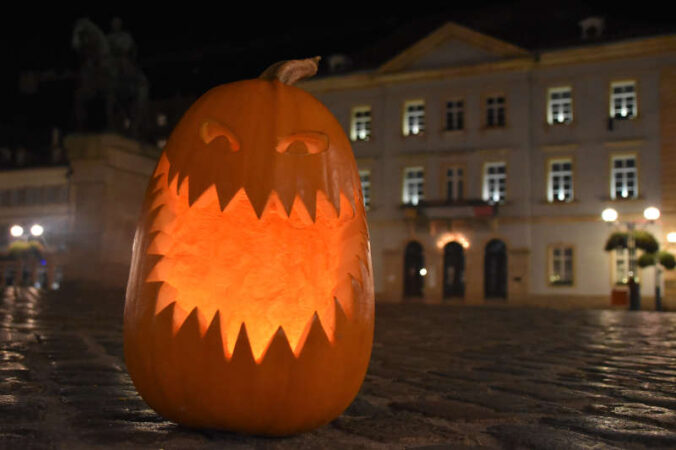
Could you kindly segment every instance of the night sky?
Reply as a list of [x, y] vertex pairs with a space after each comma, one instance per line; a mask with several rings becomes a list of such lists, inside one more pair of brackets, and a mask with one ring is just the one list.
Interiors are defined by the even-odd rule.
[[[141, 8], [97, 2], [95, 7], [84, 8], [62, 7], [53, 11], [38, 9], [29, 14], [5, 15], [9, 22], [2, 27], [3, 42], [9, 55], [5, 60], [12, 69], [77, 69], [77, 59], [70, 45], [73, 24], [79, 17], [88, 17], [108, 33], [112, 17], [119, 16], [139, 47], [139, 60], [154, 87], [153, 96], [163, 96], [180, 89], [201, 91], [218, 82], [255, 75], [277, 59], [356, 52], [420, 23], [423, 30], [426, 22], [453, 20], [495, 34], [530, 48], [547, 45], [558, 34], [566, 39], [577, 35], [577, 20], [595, 14], [606, 16], [610, 29], [615, 21], [615, 32], [627, 27], [664, 29], [676, 24], [672, 16], [647, 2], [623, 5], [619, 2], [592, 2], [568, 1], [559, 3], [528, 0], [505, 2], [474, 0], [470, 2], [407, 2], [395, 7], [379, 8], [367, 2], [326, 2], [265, 6], [258, 2], [235, 4], [228, 11], [228, 2], [221, 2], [219, 7], [199, 2], [188, 2], [179, 7]], [[170, 72], [178, 71], [181, 86], [171, 87], [176, 81]], [[558, 23], [564, 23], [567, 29], [562, 32]]]
[[[32, 123], [47, 127], [54, 116], [67, 117], [79, 62], [71, 44], [73, 25], [78, 18], [87, 17], [108, 34], [112, 18], [121, 17], [124, 29], [131, 33], [138, 47], [138, 62], [149, 80], [151, 100], [179, 97], [193, 97], [218, 84], [256, 76], [267, 66], [279, 60], [339, 53], [351, 55], [357, 68], [375, 67], [425, 35], [445, 21], [450, 20], [532, 50], [557, 47], [579, 43], [578, 21], [591, 15], [605, 16], [609, 36], [627, 37], [676, 31], [676, 20], [652, 2], [624, 5], [619, 2], [588, 2], [572, 0], [558, 4], [531, 0], [504, 2], [474, 0], [470, 2], [412, 2], [385, 9], [374, 2], [322, 2], [265, 6], [258, 2], [231, 4], [222, 1], [219, 7], [199, 2], [186, 2], [178, 7], [134, 8], [127, 5], [98, 3], [87, 8], [61, 6], [57, 9], [33, 8], [4, 15], [4, 24], [0, 24], [2, 58], [4, 69], [0, 71], [3, 106], [0, 110], [0, 125], [11, 132], [18, 117], [22, 127], [29, 133]], [[43, 72], [49, 70], [66, 80], [46, 87], [45, 91], [51, 90], [48, 103], [37, 98], [27, 99], [17, 91], [19, 73], [28, 70]]]

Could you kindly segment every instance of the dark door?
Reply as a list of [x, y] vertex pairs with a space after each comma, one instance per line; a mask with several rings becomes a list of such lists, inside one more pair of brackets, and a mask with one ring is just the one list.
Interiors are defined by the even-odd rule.
[[462, 245], [456, 242], [451, 242], [445, 245], [444, 250], [443, 298], [460, 298], [464, 297], [465, 290], [464, 275], [464, 268], [465, 264], [464, 251]]
[[485, 249], [484, 266], [484, 272], [485, 298], [502, 299], [507, 299], [507, 257], [505, 242], [495, 239], [488, 242]]
[[424, 268], [424, 257], [422, 244], [413, 241], [406, 245], [404, 260], [404, 295], [407, 297], [422, 297], [423, 295], [424, 278], [420, 270]]

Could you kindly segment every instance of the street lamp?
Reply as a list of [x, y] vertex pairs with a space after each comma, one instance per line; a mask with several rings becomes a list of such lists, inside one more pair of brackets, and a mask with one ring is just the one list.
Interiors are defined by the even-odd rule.
[[13, 225], [10, 229], [10, 233], [12, 237], [16, 237], [17, 238], [22, 236], [24, 232], [24, 230], [22, 226], [18, 225]]
[[[637, 221], [626, 221], [623, 222], [627, 229], [627, 247], [629, 255], [628, 280], [630, 295], [630, 310], [636, 310], [640, 309], [640, 295], [639, 286], [637, 282], [637, 269], [636, 246], [634, 232], [636, 228]], [[651, 223], [659, 219], [661, 214], [659, 209], [651, 205], [644, 210], [643, 215], [646, 220]], [[619, 215], [615, 209], [611, 208], [607, 208], [602, 211], [601, 217], [607, 223], [612, 223], [617, 222]], [[655, 299], [656, 307], [659, 311], [661, 303], [659, 281], [660, 270], [656, 262]]]
[[38, 224], [34, 224], [30, 229], [31, 234], [36, 237], [42, 236], [44, 232], [44, 227]]

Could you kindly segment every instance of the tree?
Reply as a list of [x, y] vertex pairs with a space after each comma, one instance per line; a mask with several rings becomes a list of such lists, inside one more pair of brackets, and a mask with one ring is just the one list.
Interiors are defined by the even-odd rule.
[[[645, 252], [638, 258], [637, 263], [640, 268], [644, 268], [658, 264], [667, 270], [673, 270], [676, 266], [676, 257], [672, 254], [666, 251], [660, 251], [658, 242], [654, 236], [649, 232], [644, 230], [635, 230], [633, 234], [637, 250], [640, 249]], [[628, 249], [628, 232], [614, 232], [607, 240], [605, 246], [605, 251], [611, 251], [619, 249]]]

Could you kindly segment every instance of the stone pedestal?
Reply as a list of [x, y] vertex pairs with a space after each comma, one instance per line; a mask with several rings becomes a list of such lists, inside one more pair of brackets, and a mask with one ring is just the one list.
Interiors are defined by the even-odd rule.
[[71, 207], [73, 212], [68, 246], [69, 250], [63, 277], [67, 281], [96, 282], [115, 287], [125, 287], [136, 225], [149, 178], [161, 153], [157, 148], [143, 145], [136, 141], [112, 134], [77, 134], [66, 137], [64, 143], [72, 168], [71, 183]]

